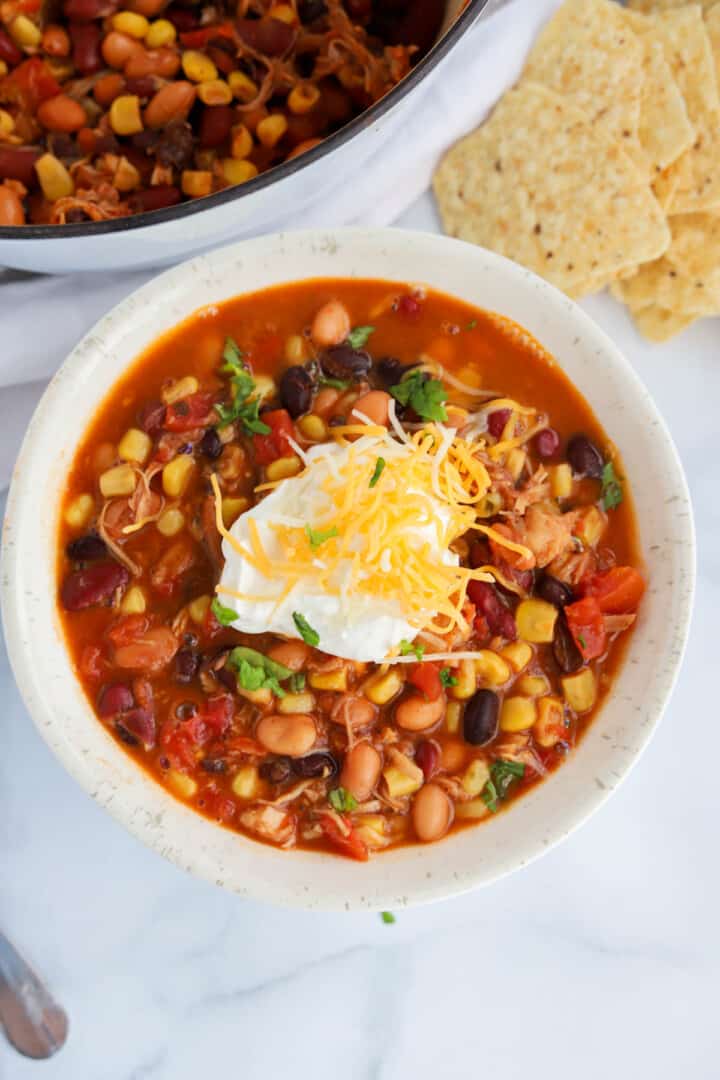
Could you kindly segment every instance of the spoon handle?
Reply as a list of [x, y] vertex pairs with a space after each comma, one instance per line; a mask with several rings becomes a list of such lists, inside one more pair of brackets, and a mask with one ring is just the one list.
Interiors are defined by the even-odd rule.
[[62, 1047], [67, 1037], [68, 1023], [66, 1014], [55, 1001], [37, 976], [0, 931], [0, 1022], [10, 1043], [23, 1055], [37, 1059], [49, 1058]]

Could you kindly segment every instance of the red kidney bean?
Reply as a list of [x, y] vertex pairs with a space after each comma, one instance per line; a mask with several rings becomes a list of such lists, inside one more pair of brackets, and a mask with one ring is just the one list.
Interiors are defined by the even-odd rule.
[[509, 640], [515, 640], [517, 633], [514, 616], [504, 604], [494, 586], [487, 582], [471, 581], [468, 586], [468, 594], [472, 603], [476, 606], [478, 613], [484, 617], [491, 633], [501, 636]]
[[164, 16], [169, 19], [180, 33], [189, 32], [198, 27], [199, 23], [198, 18], [193, 9], [176, 7], [171, 7], [165, 11]]
[[142, 742], [147, 750], [155, 746], [156, 738], [156, 721], [152, 710], [145, 708], [135, 708], [123, 714], [122, 721], [116, 724], [119, 733], [119, 728], [122, 727], [136, 739]]
[[499, 439], [511, 415], [511, 411], [508, 407], [491, 412], [488, 416], [487, 421], [488, 431], [492, 437]]
[[201, 663], [201, 657], [195, 649], [189, 648], [184, 648], [179, 650], [175, 657], [175, 681], [182, 683], [189, 683], [196, 675]]
[[573, 470], [576, 474], [600, 478], [604, 467], [604, 460], [600, 451], [587, 436], [581, 434], [575, 436], [569, 441], [567, 449], [567, 458]]
[[129, 582], [129, 574], [126, 568], [115, 562], [108, 561], [96, 563], [83, 569], [73, 572], [66, 577], [61, 590], [61, 599], [64, 608], [69, 611], [77, 611], [103, 603], [111, 598], [115, 591]]
[[66, 548], [66, 553], [69, 558], [75, 561], [83, 562], [92, 561], [106, 557], [108, 553], [106, 545], [102, 538], [95, 533], [88, 533], [69, 542]]
[[542, 459], [548, 459], [553, 457], [558, 453], [560, 446], [560, 437], [557, 431], [551, 428], [548, 428], [541, 431], [535, 436], [534, 443], [535, 450], [538, 456]]
[[312, 401], [314, 382], [310, 373], [302, 365], [296, 365], [286, 369], [282, 374], [279, 384], [279, 392], [281, 401], [283, 405], [294, 419], [309, 411]]
[[130, 710], [136, 705], [131, 689], [125, 684], [120, 683], [102, 687], [97, 706], [99, 715], [104, 718], [112, 717]]
[[535, 585], [535, 594], [560, 609], [574, 601], [574, 592], [571, 586], [546, 572], [541, 575]]
[[157, 82], [155, 76], [143, 76], [145, 77], [127, 78], [125, 90], [129, 94], [136, 95], [142, 99], [146, 99], [153, 95], [157, 87]]
[[296, 35], [296, 30], [288, 24], [271, 16], [265, 16], [258, 20], [253, 20], [246, 18], [237, 19], [235, 24], [240, 37], [250, 48], [268, 56], [280, 56], [287, 52], [292, 45]]
[[419, 766], [423, 773], [425, 780], [428, 781], [437, 771], [440, 762], [441, 752], [439, 745], [435, 741], [429, 740], [423, 740], [418, 745], [415, 754], [415, 763]]
[[209, 58], [211, 58], [220, 72], [227, 75], [236, 69], [235, 46], [228, 38], [218, 37], [208, 41], [205, 51]]
[[18, 180], [30, 188], [36, 186], [36, 176], [34, 168], [35, 162], [41, 157], [41, 151], [30, 148], [6, 148], [0, 147], [0, 179], [9, 179]]
[[475, 746], [484, 746], [491, 742], [498, 733], [499, 700], [497, 693], [488, 689], [479, 689], [467, 703], [463, 715], [463, 736], [466, 742]]
[[63, 12], [67, 19], [71, 21], [88, 23], [115, 13], [120, 8], [120, 0], [65, 0], [63, 7]]
[[130, 200], [131, 209], [136, 212], [152, 211], [175, 205], [181, 201], [182, 197], [180, 190], [176, 187], [168, 185], [148, 188], [135, 192]]
[[8, 66], [13, 67], [21, 63], [24, 57], [22, 52], [4, 30], [0, 28], [0, 60], [4, 61]]
[[215, 148], [223, 143], [229, 137], [232, 126], [236, 119], [235, 110], [230, 106], [222, 106], [205, 107], [200, 120], [198, 139], [200, 146], [207, 149]]
[[70, 24], [68, 28], [72, 44], [72, 57], [74, 65], [81, 74], [86, 76], [97, 73], [105, 66], [100, 49], [102, 38], [102, 32], [100, 26], [94, 23], [78, 23]]
[[138, 422], [141, 428], [148, 434], [156, 434], [162, 429], [165, 419], [166, 407], [162, 402], [150, 401], [143, 406], [138, 415]]
[[484, 538], [473, 541], [471, 545], [469, 555], [470, 566], [474, 569], [492, 563], [492, 557], [488, 541]]

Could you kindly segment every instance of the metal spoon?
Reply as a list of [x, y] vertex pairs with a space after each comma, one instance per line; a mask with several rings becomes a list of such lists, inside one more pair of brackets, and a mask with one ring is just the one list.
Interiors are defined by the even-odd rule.
[[0, 931], [0, 1022], [10, 1043], [23, 1055], [36, 1059], [49, 1058], [63, 1046], [67, 1037], [68, 1023], [66, 1014], [53, 998], [37, 976]]

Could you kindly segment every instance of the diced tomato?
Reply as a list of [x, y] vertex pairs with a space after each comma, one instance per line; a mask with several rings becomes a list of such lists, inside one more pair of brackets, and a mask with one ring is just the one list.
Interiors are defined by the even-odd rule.
[[584, 660], [591, 660], [603, 655], [606, 649], [606, 633], [604, 623], [603, 614], [597, 599], [592, 595], [565, 607], [565, 613], [570, 630]]
[[228, 694], [222, 694], [207, 700], [198, 713], [202, 718], [212, 737], [218, 737], [224, 734], [230, 726], [234, 711], [234, 704], [232, 696]]
[[432, 662], [414, 664], [408, 679], [409, 683], [419, 690], [429, 700], [437, 700], [442, 694], [443, 690], [440, 675], [440, 665]]
[[171, 765], [177, 769], [191, 770], [195, 767], [196, 761], [193, 742], [184, 726], [184, 721], [182, 725], [175, 725], [171, 723], [166, 723], [161, 730], [160, 742]]
[[591, 596], [596, 598], [601, 611], [608, 614], [628, 614], [636, 612], [646, 587], [643, 577], [635, 568], [627, 566], [618, 566], [608, 570], [590, 575], [581, 581], [581, 592], [586, 597]]
[[83, 675], [94, 681], [100, 679], [102, 672], [103, 661], [101, 649], [97, 646], [93, 645], [86, 645], [83, 649], [80, 659], [80, 669]]
[[182, 44], [185, 48], [196, 49], [202, 49], [207, 43], [209, 39], [217, 37], [233, 37], [232, 27], [228, 22], [223, 24], [210, 26], [188, 31], [180, 32], [179, 36]]
[[261, 415], [261, 421], [271, 428], [269, 433], [265, 435], [253, 435], [253, 441], [256, 459], [260, 465], [268, 465], [280, 457], [291, 456], [294, 452], [288, 438], [294, 437], [294, 428], [292, 420], [288, 412], [283, 409], [279, 409], [266, 412]]
[[211, 392], [201, 391], [167, 406], [163, 425], [168, 431], [183, 432], [198, 428], [204, 427], [217, 420], [213, 412], [214, 396]]
[[343, 832], [333, 817], [324, 813], [320, 818], [320, 824], [328, 840], [332, 843], [344, 854], [359, 861], [368, 861], [368, 848], [351, 825], [349, 818], [343, 816], [343, 820], [349, 829], [347, 835]]
[[171, 597], [179, 586], [183, 578], [195, 563], [197, 553], [194, 545], [188, 537], [183, 537], [170, 545], [164, 552], [152, 568], [150, 575], [150, 581], [153, 587], [161, 596]]
[[204, 804], [204, 810], [210, 816], [221, 822], [226, 823], [230, 822], [235, 815], [237, 809], [237, 805], [234, 800], [230, 798], [214, 786], [210, 786], [203, 791], [202, 797]]
[[22, 94], [29, 108], [34, 111], [40, 103], [47, 99], [55, 96], [61, 92], [61, 87], [47, 64], [38, 57], [33, 57], [20, 64], [8, 77], [8, 81], [15, 85]]
[[130, 615], [122, 616], [108, 627], [107, 636], [116, 648], [132, 643], [149, 629], [150, 621], [144, 614], [132, 614]]

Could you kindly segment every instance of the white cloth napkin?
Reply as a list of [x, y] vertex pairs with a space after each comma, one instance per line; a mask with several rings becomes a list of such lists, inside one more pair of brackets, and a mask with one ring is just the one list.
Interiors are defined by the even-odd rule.
[[[479, 123], [502, 93], [517, 79], [531, 42], [561, 0], [494, 0], [487, 14], [443, 63], [415, 101], [402, 130], [367, 165], [351, 186], [307, 209], [295, 219], [283, 222], [283, 228], [352, 224], [389, 225], [428, 188], [437, 159], [457, 139]], [[2, 332], [0, 351], [0, 492], [7, 485], [23, 433], [44, 386], [71, 349], [101, 315], [152, 276], [153, 271], [86, 274], [57, 277], [38, 276], [0, 271], [0, 325]]]

